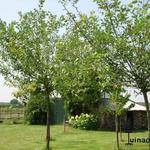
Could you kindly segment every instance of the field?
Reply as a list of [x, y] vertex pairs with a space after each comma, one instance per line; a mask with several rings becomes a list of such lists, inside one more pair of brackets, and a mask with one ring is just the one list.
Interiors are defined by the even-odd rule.
[[[63, 126], [52, 126], [51, 130], [52, 132], [52, 150], [114, 150], [115, 148], [115, 133], [110, 131], [84, 131], [73, 129], [70, 127], [68, 127], [66, 133], [64, 133], [63, 128]], [[19, 124], [15, 125], [10, 125], [0, 124], [0, 150], [43, 150], [43, 149], [45, 145], [45, 126], [35, 126]], [[127, 142], [127, 133], [123, 133], [123, 136], [124, 142], [121, 143], [122, 150], [148, 150], [148, 145], [144, 143], [136, 143], [135, 142], [133, 146], [125, 146], [125, 142]], [[130, 133], [132, 138], [139, 137], [146, 138], [147, 134], [147, 132], [138, 132], [134, 133]]]

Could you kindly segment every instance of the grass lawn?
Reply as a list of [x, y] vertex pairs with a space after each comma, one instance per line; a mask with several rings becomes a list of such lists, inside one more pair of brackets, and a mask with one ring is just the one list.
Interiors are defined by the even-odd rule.
[[[53, 139], [51, 143], [52, 143], [52, 149], [55, 150], [114, 150], [115, 148], [115, 132], [105, 131], [83, 131], [70, 128], [67, 128], [67, 132], [65, 134], [63, 131], [63, 126], [52, 126], [51, 130], [52, 132], [52, 137]], [[0, 124], [0, 150], [43, 150], [43, 149], [45, 145], [45, 131], [46, 127], [45, 126], [41, 126], [19, 125], [8, 125]], [[125, 146], [125, 142], [127, 142], [127, 133], [123, 133], [123, 136], [124, 142], [120, 143], [123, 150], [148, 150], [148, 145], [143, 143], [136, 143], [135, 142], [133, 146]], [[147, 132], [139, 132], [135, 133], [131, 133], [131, 137], [133, 138], [138, 137], [143, 138], [147, 136]]]

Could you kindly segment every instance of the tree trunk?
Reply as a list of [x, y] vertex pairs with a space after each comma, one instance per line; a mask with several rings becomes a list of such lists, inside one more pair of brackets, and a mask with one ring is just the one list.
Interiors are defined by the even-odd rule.
[[50, 146], [50, 99], [48, 94], [47, 97], [47, 124], [46, 137], [46, 150], [50, 150], [51, 149]]
[[119, 127], [120, 137], [120, 141], [123, 141], [122, 136], [122, 130], [121, 125], [122, 127], [121, 120], [121, 116], [119, 116]]
[[115, 124], [116, 136], [117, 149], [118, 150], [119, 150], [119, 138], [118, 125], [118, 116], [119, 115], [115, 114]]
[[[148, 138], [150, 138], [150, 117], [149, 104], [147, 93], [148, 92], [142, 92], [143, 94], [144, 99], [147, 113], [147, 118], [148, 132]], [[149, 150], [150, 150], [150, 141], [149, 143]]]

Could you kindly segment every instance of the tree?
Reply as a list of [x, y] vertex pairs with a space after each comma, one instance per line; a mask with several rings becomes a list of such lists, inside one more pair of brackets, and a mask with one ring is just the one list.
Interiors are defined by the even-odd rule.
[[86, 113], [98, 113], [99, 107], [102, 102], [102, 94], [101, 87], [98, 75], [98, 68], [96, 64], [98, 65], [97, 59], [96, 59], [90, 46], [87, 42], [79, 38], [81, 37], [75, 33], [74, 33], [73, 29], [70, 29], [63, 39], [63, 41], [60, 41], [57, 46], [56, 59], [57, 63], [55, 64], [58, 64], [56, 68], [54, 80], [56, 89], [66, 101], [66, 106], [70, 115], [79, 115], [83, 112]]
[[14, 107], [21, 107], [24, 106], [20, 103], [22, 102], [20, 102], [16, 99], [12, 99], [10, 102], [10, 104]]
[[[123, 93], [126, 91], [119, 85], [114, 85], [113, 90], [111, 89], [109, 94], [111, 102], [111, 103], [114, 107], [114, 110], [111, 111], [114, 111], [115, 117], [115, 127], [116, 133], [117, 149], [119, 150], [120, 146], [119, 145], [119, 124], [121, 129], [121, 126], [119, 123], [119, 120], [124, 111], [125, 111], [123, 107], [126, 103], [128, 101], [128, 97], [130, 96], [127, 95], [123, 96]], [[121, 135], [121, 131], [120, 129], [120, 133]]]
[[141, 0], [133, 1], [127, 5], [123, 5], [119, 0], [111, 1], [107, 1], [100, 0], [102, 1], [95, 0], [99, 7], [104, 13], [104, 17], [102, 22], [105, 33], [110, 37], [107, 44], [109, 53], [106, 59], [109, 64], [113, 69], [114, 71], [122, 76], [123, 80], [125, 86], [132, 86], [140, 90], [143, 95], [147, 112], [148, 127], [149, 133], [150, 138], [150, 119], [149, 104], [147, 94], [150, 90], [150, 51], [149, 47], [150, 39], [149, 34], [150, 36], [150, 19], [149, 15], [150, 3], [149, 1], [145, 1], [145, 2]]
[[[125, 111], [124, 106], [129, 99], [129, 94], [127, 94], [123, 83], [122, 76], [114, 71], [111, 66], [110, 66], [106, 63], [103, 62], [103, 70], [101, 72], [102, 77], [101, 78], [103, 82], [102, 81], [103, 87], [103, 91], [107, 93], [109, 96], [109, 103], [105, 106], [106, 110], [104, 110], [110, 114], [113, 114], [115, 117], [115, 124], [116, 138], [116, 142], [117, 150], [119, 150], [120, 149], [119, 142], [121, 139], [122, 141], [121, 130], [121, 116]], [[120, 128], [120, 140], [119, 139], [119, 126]]]
[[[101, 50], [105, 50], [106, 57], [103, 57], [105, 61], [112, 69], [114, 73], [121, 76], [123, 85], [127, 87], [134, 87], [140, 90], [143, 95], [147, 112], [148, 127], [149, 133], [150, 138], [150, 119], [149, 104], [147, 94], [150, 90], [150, 51], [149, 47], [150, 39], [149, 34], [150, 36], [150, 18], [149, 14], [150, 8], [150, 1], [136, 0], [131, 1], [129, 4], [122, 4], [120, 0], [107, 0], [109, 1], [101, 0], [93, 0], [97, 5], [100, 13], [98, 15], [99, 21], [98, 19], [97, 25], [100, 29], [94, 32], [95, 36], [89, 36], [89, 30], [93, 31], [90, 25], [85, 20], [85, 26], [83, 30], [80, 26], [77, 26], [78, 30], [83, 38], [87, 40], [92, 47], [97, 49], [101, 55]], [[80, 17], [80, 13], [75, 5], [78, 1], [71, 1], [73, 6], [77, 11]], [[78, 22], [74, 19], [75, 17], [70, 13], [69, 13], [75, 25]], [[63, 7], [67, 9], [65, 4], [68, 1], [62, 1]], [[97, 40], [93, 41], [93, 37], [98, 37]], [[103, 33], [103, 41], [100, 35], [100, 33]]]
[[14, 104], [15, 105], [19, 104], [19, 101], [16, 99], [12, 99], [10, 102], [10, 104]]
[[53, 62], [54, 58], [55, 58], [56, 44], [59, 38], [59, 30], [61, 26], [60, 19], [55, 16], [49, 12], [42, 10], [44, 1], [40, 0], [39, 9], [35, 9], [31, 11], [24, 14], [20, 13], [20, 17], [19, 21], [11, 22], [8, 26], [5, 22], [1, 21], [0, 24], [2, 30], [0, 32], [0, 43], [1, 47], [0, 54], [0, 72], [4, 75], [6, 80], [12, 85], [16, 87], [20, 88], [24, 87], [23, 91], [27, 91], [33, 94], [39, 93], [44, 97], [43, 101], [45, 101], [47, 106], [47, 125], [46, 142], [47, 140], [46, 149], [49, 150], [50, 148], [50, 109], [51, 97], [54, 90], [52, 82], [53, 71], [55, 66]]

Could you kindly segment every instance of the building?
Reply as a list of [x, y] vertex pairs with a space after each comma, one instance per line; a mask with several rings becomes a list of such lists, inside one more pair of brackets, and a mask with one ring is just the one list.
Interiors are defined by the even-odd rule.
[[[133, 88], [129, 88], [128, 87], [127, 92], [130, 96], [129, 98], [130, 100], [125, 104], [124, 109], [125, 110], [123, 115], [121, 116], [120, 120], [121, 126], [123, 130], [132, 130], [143, 129], [147, 129], [147, 118], [146, 109], [143, 96], [137, 89]], [[105, 114], [101, 119], [101, 128], [112, 129], [114, 130], [115, 128], [115, 118], [114, 114]], [[105, 99], [106, 106], [107, 104], [108, 106], [109, 100], [108, 95]], [[150, 93], [148, 93], [148, 98], [150, 102]], [[115, 109], [114, 110], [115, 112]]]

